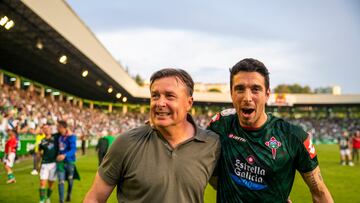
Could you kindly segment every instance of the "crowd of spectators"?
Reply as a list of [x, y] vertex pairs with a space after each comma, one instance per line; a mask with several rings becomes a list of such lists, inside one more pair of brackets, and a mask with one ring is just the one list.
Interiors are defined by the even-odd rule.
[[360, 120], [351, 118], [323, 118], [319, 119], [309, 118], [301, 118], [297, 119], [286, 119], [290, 122], [300, 126], [307, 132], [308, 132], [312, 135], [314, 140], [319, 141], [335, 141], [345, 131], [350, 135], [354, 134], [356, 130], [360, 129]]
[[[49, 97], [41, 97], [38, 93], [25, 90], [19, 90], [12, 86], [2, 85], [0, 88], [0, 134], [6, 134], [6, 129], [9, 125], [17, 129], [18, 133], [23, 134], [36, 134], [39, 130], [42, 124], [49, 123], [55, 124], [59, 120], [66, 120], [72, 131], [79, 137], [85, 136], [89, 138], [94, 138], [104, 134], [117, 135], [132, 128], [137, 127], [145, 123], [148, 118], [148, 113], [143, 114], [130, 112], [124, 114], [122, 111], [115, 111], [111, 113], [106, 112], [100, 109], [81, 108], [69, 102], [63, 101]], [[291, 122], [301, 126], [308, 132], [312, 134], [315, 140], [336, 140], [343, 130], [347, 130], [351, 133], [360, 127], [360, 123], [359, 119], [339, 118], [313, 119], [314, 118], [301, 118], [299, 119], [286, 119]], [[212, 115], [202, 114], [194, 117], [195, 121], [200, 127], [205, 128], [210, 120]]]
[[[71, 130], [78, 136], [86, 136], [90, 137], [102, 134], [109, 134], [116, 135], [143, 124], [147, 118], [147, 115], [135, 113], [128, 113], [124, 114], [119, 112], [107, 113], [99, 109], [81, 108], [69, 102], [56, 100], [49, 97], [40, 97], [38, 93], [17, 89], [12, 86], [4, 85], [0, 87], [0, 134], [6, 134], [6, 128], [15, 128], [19, 134], [35, 134], [39, 132], [40, 127], [44, 124], [55, 124], [59, 120], [66, 120]], [[53, 125], [55, 133], [55, 125]]]

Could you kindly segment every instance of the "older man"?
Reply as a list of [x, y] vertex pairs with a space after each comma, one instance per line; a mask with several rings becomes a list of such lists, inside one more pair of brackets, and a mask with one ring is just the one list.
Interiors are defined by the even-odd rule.
[[150, 80], [150, 105], [151, 125], [147, 125], [133, 129], [119, 136], [113, 144], [100, 167], [90, 190], [87, 194], [84, 202], [105, 202], [117, 184], [117, 198], [119, 202], [203, 202], [204, 190], [212, 174], [219, 155], [220, 145], [218, 137], [215, 133], [196, 127], [193, 119], [188, 113], [194, 101], [192, 96], [194, 84], [192, 78], [185, 71], [177, 69], [164, 69], [154, 73]]

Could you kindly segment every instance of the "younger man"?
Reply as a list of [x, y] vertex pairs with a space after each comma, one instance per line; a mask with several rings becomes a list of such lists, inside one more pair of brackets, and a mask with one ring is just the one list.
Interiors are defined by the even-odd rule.
[[217, 202], [239, 203], [244, 202], [287, 202], [293, 183], [296, 170], [299, 171], [310, 190], [314, 202], [334, 202], [321, 176], [315, 149], [308, 134], [300, 128], [272, 115], [265, 112], [265, 106], [270, 95], [269, 80], [269, 73], [264, 64], [257, 60], [248, 58], [241, 61], [230, 69], [230, 76], [231, 96], [234, 108], [230, 110], [225, 110], [214, 116], [208, 128], [219, 134], [222, 147], [220, 159], [218, 166], [219, 179], [217, 187]]

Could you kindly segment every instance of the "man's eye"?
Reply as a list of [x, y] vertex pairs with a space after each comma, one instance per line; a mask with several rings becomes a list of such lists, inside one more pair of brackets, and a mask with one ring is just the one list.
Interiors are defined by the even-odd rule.
[[153, 99], [159, 98], [159, 95], [155, 94], [152, 94], [151, 97]]
[[168, 97], [166, 98], [173, 99], [177, 97], [174, 95], [170, 94], [165, 96]]
[[234, 91], [239, 92], [243, 92], [244, 90], [244, 88], [240, 87], [234, 89], [236, 90]]

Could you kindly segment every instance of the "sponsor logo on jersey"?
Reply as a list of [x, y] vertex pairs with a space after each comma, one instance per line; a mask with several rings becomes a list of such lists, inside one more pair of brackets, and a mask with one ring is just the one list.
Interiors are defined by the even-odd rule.
[[243, 162], [242, 163], [240, 159], [236, 159], [235, 162], [234, 174], [230, 174], [231, 177], [233, 181], [237, 184], [247, 188], [251, 190], [262, 190], [268, 187], [264, 184], [263, 179], [266, 173], [265, 169], [262, 168], [256, 165], [252, 165], [255, 163], [255, 159], [253, 156], [249, 156], [245, 159], [248, 163]]
[[227, 136], [231, 139], [233, 139], [239, 142], [246, 142], [246, 139], [235, 135], [234, 134], [230, 134]]
[[274, 159], [276, 158], [277, 150], [281, 145], [281, 142], [277, 141], [275, 137], [271, 137], [270, 140], [265, 142], [265, 145], [269, 147], [271, 149], [272, 153], [272, 158]]
[[307, 139], [303, 142], [304, 146], [308, 152], [310, 156], [311, 160], [312, 159], [316, 156], [316, 151], [314, 146], [312, 142], [311, 136], [309, 136], [309, 133]]

